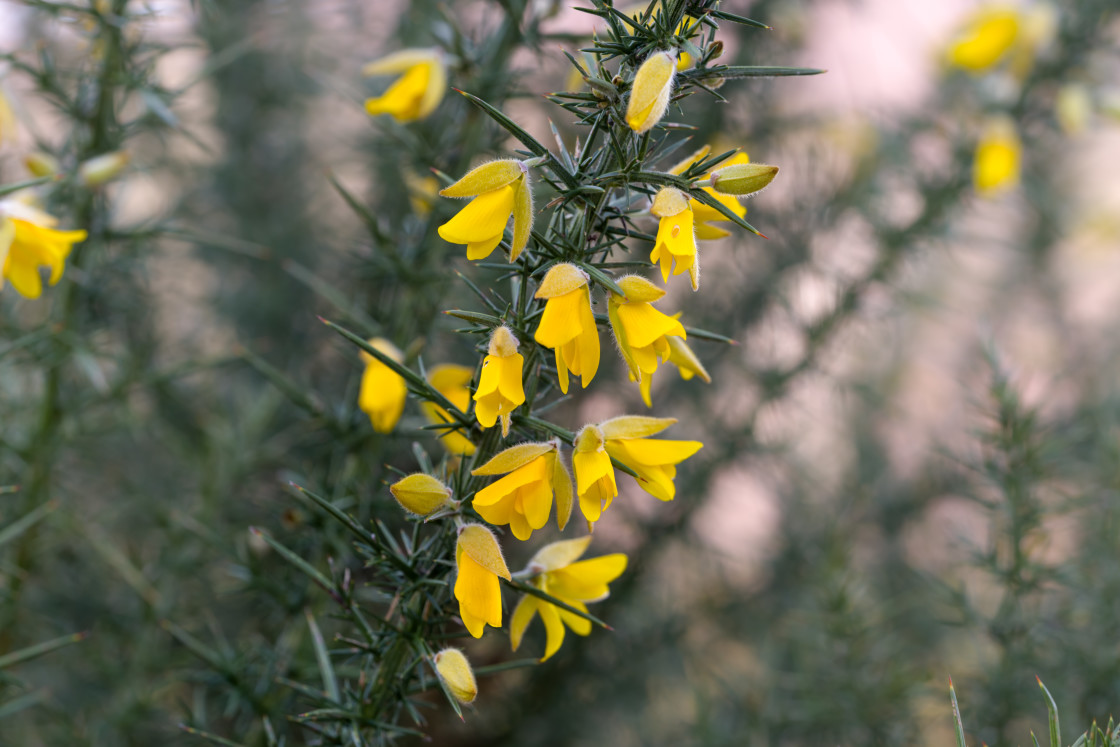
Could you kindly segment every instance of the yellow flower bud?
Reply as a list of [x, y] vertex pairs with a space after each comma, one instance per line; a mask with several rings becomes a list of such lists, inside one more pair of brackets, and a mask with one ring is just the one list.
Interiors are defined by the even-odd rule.
[[25, 166], [31, 174], [37, 177], [53, 176], [61, 171], [61, 166], [55, 157], [47, 153], [40, 151], [33, 151], [25, 156], [24, 161]]
[[102, 185], [110, 181], [119, 175], [131, 160], [128, 153], [124, 151], [115, 151], [95, 157], [84, 162], [79, 166], [78, 173], [80, 179], [85, 186], [90, 188]]
[[778, 172], [778, 167], [763, 164], [745, 163], [727, 166], [712, 173], [711, 180], [712, 188], [721, 193], [741, 196], [751, 194], [759, 191], [768, 185], [774, 179]]
[[448, 648], [437, 653], [433, 658], [434, 666], [440, 678], [454, 697], [461, 703], [466, 704], [473, 702], [477, 695], [477, 683], [472, 669], [467, 659], [460, 649]]
[[661, 120], [667, 110], [672, 90], [677, 63], [677, 51], [658, 51], [650, 55], [639, 68], [634, 78], [626, 115], [627, 124], [637, 133], [641, 134], [649, 131]]
[[422, 473], [415, 473], [404, 478], [390, 486], [390, 491], [402, 507], [409, 512], [423, 516], [428, 516], [446, 505], [452, 493], [451, 489], [433, 476]]

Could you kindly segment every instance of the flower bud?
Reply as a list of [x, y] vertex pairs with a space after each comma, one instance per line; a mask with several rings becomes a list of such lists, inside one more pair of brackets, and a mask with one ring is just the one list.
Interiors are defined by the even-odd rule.
[[747, 163], [728, 166], [713, 172], [711, 178], [712, 188], [721, 193], [741, 196], [755, 193], [767, 186], [775, 177], [779, 171], [778, 167], [762, 164]]
[[390, 491], [403, 508], [409, 512], [423, 516], [428, 516], [446, 505], [452, 493], [451, 489], [435, 478], [427, 474], [417, 473], [408, 476], [390, 486]]
[[473, 702], [477, 695], [477, 683], [472, 669], [467, 659], [460, 649], [448, 648], [439, 652], [434, 656], [433, 661], [436, 670], [441, 679], [451, 693], [460, 703], [467, 704]]
[[61, 172], [61, 167], [57, 159], [53, 156], [47, 153], [40, 151], [33, 151], [25, 156], [24, 160], [24, 164], [30, 173], [36, 177], [41, 177], [52, 176]]
[[677, 63], [677, 54], [674, 50], [656, 52], [650, 55], [639, 68], [633, 80], [626, 116], [627, 123], [636, 133], [641, 134], [650, 130], [660, 121], [668, 107]]
[[129, 163], [130, 157], [126, 151], [114, 151], [89, 159], [80, 165], [78, 171], [79, 178], [86, 187], [98, 187], [117, 177]]

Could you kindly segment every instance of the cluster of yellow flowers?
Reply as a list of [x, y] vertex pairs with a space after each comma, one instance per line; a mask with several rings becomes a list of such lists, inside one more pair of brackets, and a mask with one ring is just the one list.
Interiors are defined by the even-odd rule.
[[[1030, 8], [993, 5], [980, 8], [969, 17], [957, 38], [947, 47], [946, 58], [949, 64], [975, 75], [998, 71], [1019, 82], [1028, 74], [1039, 51], [1053, 34], [1055, 19], [1051, 8], [1041, 5]], [[1022, 145], [1014, 122], [1004, 114], [987, 117], [981, 126], [973, 163], [973, 184], [978, 193], [985, 196], [997, 195], [1016, 186], [1019, 182]]]
[[[631, 378], [649, 407], [653, 377], [663, 363], [673, 363], [684, 378], [712, 379], [687, 342], [687, 330], [678, 318], [654, 307], [667, 292], [639, 274], [605, 278], [576, 253], [549, 260], [530, 251], [534, 215], [531, 170], [550, 162], [544, 156], [527, 160], [507, 158], [482, 163], [438, 193], [445, 197], [471, 200], [437, 230], [450, 243], [465, 245], [467, 260], [484, 260], [503, 245], [510, 263], [529, 262], [537, 307], [520, 319], [536, 319], [536, 330], [525, 329], [523, 321], [504, 319], [493, 327], [476, 377], [475, 369], [446, 363], [427, 371], [427, 383], [447, 401], [421, 403], [421, 410], [452, 457], [475, 457], [469, 476], [495, 480], [463, 497], [435, 476], [417, 472], [398, 481], [389, 489], [403, 508], [428, 520], [451, 518], [458, 524], [453, 592], [463, 624], [472, 636], [481, 638], [487, 625], [498, 628], [503, 624], [501, 581], [525, 583], [537, 592], [524, 595], [514, 609], [509, 633], [516, 651], [531, 620], [539, 614], [546, 631], [545, 660], [559, 650], [567, 628], [582, 636], [591, 631], [586, 604], [608, 597], [610, 583], [626, 569], [627, 556], [617, 553], [581, 561], [595, 525], [619, 495], [617, 469], [632, 475], [643, 490], [662, 501], [674, 500], [676, 466], [702, 449], [701, 442], [655, 438], [676, 419], [627, 415], [585, 425], [572, 438], [570, 460], [560, 439], [514, 443], [492, 455], [481, 453], [483, 442], [471, 434], [501, 425], [501, 439], [510, 437], [518, 409], [527, 403], [524, 344], [553, 354], [559, 391], [566, 394], [574, 376], [587, 388], [600, 368], [601, 349], [592, 283], [602, 285], [606, 296], [598, 302]], [[649, 258], [667, 285], [671, 276], [688, 274], [693, 291], [699, 288], [700, 270], [697, 242], [731, 235], [717, 223], [746, 215], [738, 198], [761, 190], [775, 178], [777, 167], [751, 163], [745, 153], [726, 155], [700, 174], [711, 149], [705, 146], [657, 178], [643, 213], [659, 221]], [[366, 66], [366, 74], [400, 74], [383, 95], [365, 102], [369, 114], [389, 114], [399, 123], [424, 118], [439, 104], [447, 78], [446, 56], [438, 50], [404, 50]], [[618, 109], [618, 122], [639, 137], [655, 128], [667, 112], [685, 54], [676, 48], [651, 51], [633, 73], [625, 111]], [[359, 402], [378, 432], [391, 432], [402, 415], [409, 387], [389, 362], [403, 363], [403, 354], [386, 339], [369, 341], [380, 356], [367, 355]], [[590, 534], [545, 545], [518, 573], [510, 573], [493, 527], [505, 527], [522, 542], [547, 525], [555, 503], [556, 527], [564, 531], [577, 502]], [[448, 691], [461, 702], [473, 701], [478, 687], [461, 650], [445, 649], [432, 662]], [[461, 459], [454, 458], [447, 469], [459, 470]]]

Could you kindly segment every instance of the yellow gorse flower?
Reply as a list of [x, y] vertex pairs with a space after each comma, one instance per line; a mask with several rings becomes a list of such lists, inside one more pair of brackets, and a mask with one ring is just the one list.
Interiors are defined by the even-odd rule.
[[676, 465], [693, 455], [702, 448], [703, 444], [697, 441], [674, 441], [649, 438], [677, 422], [674, 418], [657, 418], [638, 416], [621, 416], [600, 423], [598, 427], [604, 440], [607, 454], [636, 473], [638, 483], [643, 490], [663, 501], [673, 500], [675, 496], [675, 485]]
[[[711, 224], [729, 221], [726, 216], [713, 208], [693, 198], [689, 198], [689, 205], [693, 212], [696, 240], [713, 240], [732, 235], [729, 231]], [[724, 205], [733, 213], [742, 219], [748, 211], [734, 196], [721, 193], [710, 187], [704, 187], [703, 191]], [[692, 165], [701, 161], [708, 156], [711, 150], [710, 146], [705, 145], [687, 158], [673, 166], [668, 172], [679, 176]], [[721, 164], [720, 170], [727, 167], [750, 164], [748, 153], [740, 152]]]
[[657, 194], [650, 209], [651, 213], [660, 218], [658, 231], [650, 258], [652, 263], [659, 264], [665, 283], [671, 274], [676, 275], [688, 271], [693, 290], [697, 290], [699, 283], [699, 269], [694, 221], [694, 212], [685, 193], [673, 187], [664, 187]]
[[[360, 385], [358, 404], [361, 410], [369, 415], [373, 429], [381, 433], [388, 433], [392, 431], [402, 415], [407, 395], [407, 388], [404, 378], [369, 353], [362, 351], [361, 356], [366, 365]], [[398, 363], [403, 360], [403, 354], [390, 342], [382, 338], [373, 338], [368, 341], [371, 346]]]
[[633, 81], [625, 119], [631, 129], [640, 134], [647, 132], [661, 120], [668, 108], [677, 66], [677, 51], [654, 51], [640, 66]]
[[503, 326], [496, 329], [492, 334], [489, 346], [489, 354], [484, 358], [478, 387], [474, 395], [476, 418], [483, 428], [494, 427], [496, 420], [501, 419], [503, 437], [508, 437], [512, 411], [525, 402], [522, 378], [524, 361], [523, 356], [518, 353], [518, 342], [508, 327]]
[[399, 122], [409, 122], [426, 117], [439, 105], [447, 86], [447, 76], [442, 49], [405, 49], [364, 65], [362, 73], [368, 76], [403, 73], [382, 96], [368, 99], [364, 104], [369, 115], [389, 114]]
[[509, 581], [511, 577], [493, 532], [481, 524], [467, 524], [461, 528], [456, 547], [457, 576], [454, 587], [454, 596], [459, 602], [460, 614], [465, 626], [474, 638], [480, 638], [487, 624], [500, 629], [502, 622], [502, 607], [499, 577]]
[[524, 443], [504, 450], [470, 474], [477, 476], [506, 474], [507, 475], [475, 493], [472, 505], [476, 512], [487, 521], [498, 526], [508, 524], [515, 537], [520, 540], [528, 540], [534, 530], [540, 529], [547, 523], [555, 494], [557, 509], [557, 525], [562, 530], [569, 520], [572, 506], [572, 492], [571, 479], [560, 457], [558, 441], [543, 443]]
[[541, 345], [554, 350], [560, 388], [565, 395], [568, 390], [569, 372], [581, 377], [582, 385], [585, 389], [597, 371], [600, 359], [600, 346], [597, 328], [591, 306], [588, 275], [573, 264], [561, 263], [553, 266], [546, 274], [534, 297], [546, 299], [545, 307], [533, 339]]
[[0, 200], [0, 288], [6, 279], [20, 295], [34, 300], [42, 294], [41, 267], [50, 269], [48, 283], [53, 286], [61, 279], [66, 261], [75, 243], [86, 240], [86, 231], [60, 231], [54, 229], [57, 219], [25, 202], [17, 199]]
[[460, 649], [448, 648], [440, 651], [433, 658], [432, 663], [441, 680], [459, 703], [467, 704], [472, 703], [477, 696], [478, 689], [475, 676], [467, 658]]
[[973, 168], [973, 180], [975, 188], [981, 195], [990, 196], [1014, 187], [1019, 181], [1021, 153], [1021, 145], [1014, 126], [1010, 120], [1003, 118], [996, 118], [986, 124], [977, 147]]
[[580, 508], [590, 531], [618, 494], [618, 490], [613, 465], [605, 447], [607, 441], [600, 428], [595, 425], [586, 425], [578, 432], [574, 442], [572, 462]]
[[625, 297], [611, 292], [608, 299], [608, 316], [620, 350], [629, 370], [631, 380], [639, 382], [643, 401], [651, 407], [650, 389], [653, 375], [660, 363], [669, 359], [672, 353], [668, 337], [686, 338], [686, 331], [678, 320], [655, 309], [651, 303], [664, 296], [666, 292], [639, 276], [625, 276], [616, 283], [624, 291]]
[[[587, 612], [586, 603], [600, 601], [610, 596], [608, 584], [618, 578], [626, 568], [627, 556], [619, 553], [578, 561], [589, 545], [591, 537], [555, 542], [545, 546], [533, 558], [527, 568], [536, 575], [530, 580], [533, 586], [574, 608]], [[546, 649], [541, 661], [547, 660], [560, 648], [565, 636], [565, 625], [578, 635], [587, 636], [592, 627], [589, 620], [534, 596], [526, 595], [519, 602], [512, 615], [510, 629], [511, 644], [514, 651], [520, 646], [525, 630], [536, 614], [540, 614], [546, 630]]]
[[[471, 394], [468, 386], [473, 375], [473, 370], [465, 366], [450, 364], [441, 364], [427, 370], [427, 380], [434, 389], [445, 397], [462, 413], [468, 413], [471, 401]], [[448, 428], [439, 432], [439, 439], [445, 449], [451, 454], [468, 456], [474, 453], [476, 447], [461, 430]], [[456, 423], [447, 410], [431, 402], [425, 401], [420, 404], [420, 410], [429, 422], [436, 425]]]
[[490, 162], [475, 168], [455, 183], [440, 191], [441, 196], [456, 198], [474, 197], [469, 204], [438, 229], [439, 236], [451, 243], [467, 244], [467, 259], [477, 260], [486, 258], [501, 241], [510, 216], [514, 218], [510, 255], [510, 261], [514, 262], [527, 244], [531, 231], [533, 214], [531, 189], [529, 184], [528, 169], [524, 162], [513, 159], [505, 159]]

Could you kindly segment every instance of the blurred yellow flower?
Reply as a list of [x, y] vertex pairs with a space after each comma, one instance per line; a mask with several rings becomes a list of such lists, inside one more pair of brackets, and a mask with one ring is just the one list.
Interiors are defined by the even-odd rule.
[[13, 139], [17, 129], [17, 122], [8, 96], [2, 86], [0, 86], [0, 146]]
[[673, 82], [677, 64], [677, 51], [654, 51], [640, 66], [633, 80], [626, 116], [627, 123], [636, 133], [641, 134], [650, 130], [662, 119], [668, 107], [673, 87]]
[[[600, 601], [610, 596], [608, 584], [618, 578], [626, 568], [627, 557], [619, 553], [578, 561], [589, 545], [591, 537], [555, 542], [545, 546], [531, 559], [528, 569], [535, 574], [530, 583], [537, 588], [576, 609], [587, 612], [586, 603]], [[546, 629], [546, 649], [541, 661], [547, 660], [559, 649], [565, 636], [565, 625], [581, 636], [587, 636], [592, 628], [589, 620], [537, 597], [524, 595], [512, 614], [510, 632], [512, 650], [517, 651], [529, 622], [539, 613]]]
[[652, 263], [659, 264], [664, 281], [668, 282], [669, 274], [677, 275], [688, 271], [693, 290], [698, 290], [699, 270], [694, 222], [694, 214], [687, 195], [682, 191], [673, 187], [663, 187], [657, 194], [650, 209], [651, 213], [660, 218], [658, 231], [650, 258]]
[[438, 229], [439, 235], [449, 243], [467, 244], [467, 259], [474, 260], [485, 259], [501, 241], [511, 214], [514, 220], [510, 256], [510, 261], [514, 262], [527, 244], [532, 228], [532, 198], [527, 165], [511, 158], [489, 162], [473, 169], [457, 182], [440, 191], [441, 196], [456, 198], [474, 197], [472, 201]]
[[559, 263], [549, 269], [534, 297], [547, 299], [534, 339], [543, 346], [554, 350], [556, 365], [561, 391], [566, 394], [568, 390], [569, 372], [581, 377], [582, 385], [585, 389], [597, 371], [600, 358], [600, 344], [590, 299], [589, 279], [586, 273], [571, 263]]
[[470, 474], [477, 476], [505, 474], [507, 475], [475, 493], [472, 506], [486, 521], [498, 526], [508, 524], [515, 537], [520, 540], [528, 540], [534, 530], [540, 529], [546, 524], [551, 511], [554, 493], [557, 501], [557, 524], [562, 531], [570, 516], [572, 505], [571, 479], [560, 457], [558, 441], [544, 443], [524, 443], [504, 450]]
[[994, 66], [1009, 52], [1019, 36], [1020, 30], [1020, 19], [1019, 12], [1010, 7], [987, 6], [979, 9], [968, 18], [959, 36], [948, 48], [948, 60], [954, 65], [973, 72], [982, 72]]
[[663, 501], [673, 500], [675, 493], [674, 479], [676, 474], [676, 465], [693, 455], [702, 448], [703, 444], [697, 441], [673, 441], [648, 438], [675, 423], [676, 419], [635, 416], [621, 416], [599, 424], [609, 456], [634, 471], [638, 475], [637, 482], [646, 492]]
[[487, 624], [500, 629], [502, 622], [502, 607], [499, 577], [510, 581], [510, 574], [497, 541], [492, 531], [480, 524], [467, 524], [460, 531], [456, 547], [457, 577], [454, 586], [454, 596], [459, 602], [460, 614], [465, 626], [473, 637], [480, 638]]
[[42, 294], [41, 266], [50, 269], [49, 284], [54, 286], [64, 273], [65, 260], [71, 252], [73, 244], [86, 240], [87, 234], [84, 230], [70, 231], [54, 230], [58, 220], [27, 202], [16, 198], [0, 200], [0, 288], [6, 279], [20, 295], [34, 300]]
[[362, 73], [368, 76], [403, 73], [382, 96], [365, 100], [365, 108], [370, 115], [390, 114], [399, 122], [409, 122], [426, 117], [439, 105], [447, 86], [447, 75], [442, 51], [437, 49], [405, 49], [365, 65]]
[[643, 400], [647, 406], [651, 406], [650, 391], [652, 376], [660, 363], [669, 359], [672, 353], [668, 337], [686, 338], [686, 331], [678, 320], [655, 309], [651, 302], [663, 297], [665, 292], [640, 276], [626, 276], [617, 281], [625, 296], [609, 292], [608, 305], [608, 316], [621, 353], [628, 367], [631, 380], [639, 382]]
[[1047, 5], [1039, 4], [1029, 8], [1020, 8], [1004, 5], [989, 5], [981, 7], [968, 17], [961, 32], [947, 50], [948, 63], [975, 74], [984, 73], [1007, 60], [1011, 72], [1021, 79], [1029, 71], [1038, 52], [1054, 34], [1056, 27], [1055, 10]]
[[1006, 118], [996, 118], [986, 124], [977, 146], [973, 168], [973, 180], [975, 188], [981, 195], [990, 196], [1007, 190], [1018, 184], [1020, 172], [1021, 145], [1013, 123]]
[[483, 428], [494, 427], [496, 420], [501, 419], [503, 437], [508, 437], [512, 411], [525, 402], [522, 378], [524, 359], [517, 351], [520, 345], [508, 327], [502, 326], [493, 331], [489, 346], [489, 354], [484, 358], [478, 387], [474, 395], [476, 418]]
[[[392, 431], [402, 415], [407, 395], [407, 387], [404, 379], [390, 368], [369, 353], [362, 351], [361, 356], [366, 366], [361, 382], [358, 402], [360, 409], [369, 415], [374, 430], [381, 433], [388, 433]], [[398, 363], [403, 360], [403, 353], [385, 338], [373, 338], [368, 341], [371, 346]]]
[[[471, 394], [468, 386], [473, 375], [473, 370], [465, 366], [450, 364], [442, 364], [433, 367], [427, 371], [427, 380], [435, 390], [444, 396], [461, 412], [466, 414], [470, 408]], [[474, 453], [476, 447], [460, 429], [448, 429], [439, 430], [439, 439], [445, 449], [451, 454], [470, 456]], [[447, 410], [431, 402], [420, 402], [420, 409], [427, 420], [434, 425], [456, 423]]]

